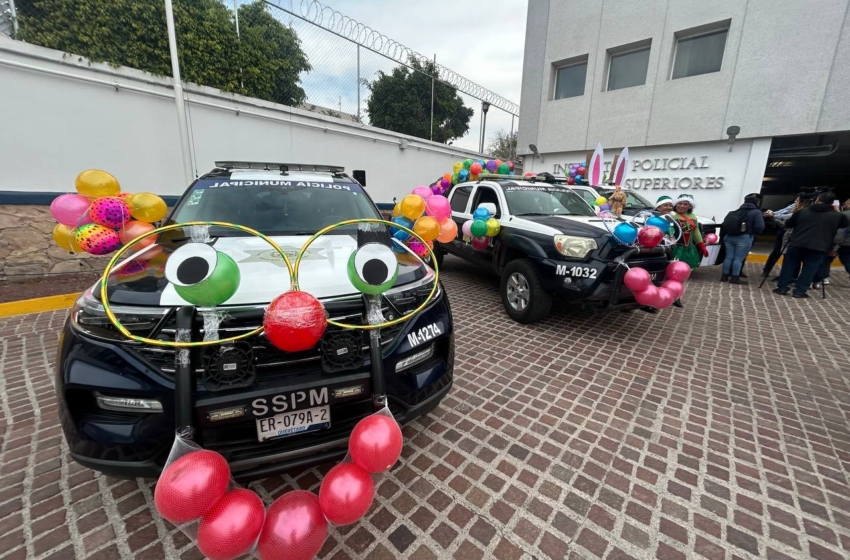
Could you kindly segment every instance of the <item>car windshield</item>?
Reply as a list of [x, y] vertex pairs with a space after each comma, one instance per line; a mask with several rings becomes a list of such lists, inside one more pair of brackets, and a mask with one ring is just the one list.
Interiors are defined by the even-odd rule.
[[594, 212], [582, 199], [568, 188], [542, 184], [540, 185], [516, 186], [504, 186], [505, 195], [508, 208], [511, 214], [516, 215], [568, 215], [593, 216]]
[[[273, 180], [251, 180], [201, 179], [184, 197], [172, 215], [171, 222], [178, 223], [197, 221], [220, 221], [246, 226], [268, 235], [312, 235], [324, 227], [345, 220], [363, 218], [381, 218], [376, 209], [360, 186], [352, 183], [331, 183]], [[238, 231], [222, 228], [214, 233], [218, 236], [235, 236], [246, 235]], [[330, 232], [348, 234], [356, 228], [356, 224]]]
[[[626, 190], [622, 190], [626, 195], [627, 198], [625, 208], [639, 210], [648, 209], [652, 210], [656, 207], [640, 195], [631, 191]], [[613, 190], [599, 190], [600, 195], [607, 198], [616, 191]]]

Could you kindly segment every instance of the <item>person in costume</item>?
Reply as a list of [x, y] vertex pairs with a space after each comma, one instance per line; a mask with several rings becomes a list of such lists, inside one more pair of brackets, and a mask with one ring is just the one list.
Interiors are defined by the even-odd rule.
[[671, 213], [673, 209], [673, 199], [669, 196], [663, 195], [658, 198], [656, 202], [655, 213], [659, 215], [667, 215]]
[[675, 201], [673, 217], [680, 225], [683, 235], [674, 248], [673, 253], [675, 258], [688, 264], [692, 270], [698, 268], [703, 257], [708, 257], [709, 254], [702, 237], [698, 220], [694, 213], [695, 201], [692, 195], [685, 193], [679, 195]]

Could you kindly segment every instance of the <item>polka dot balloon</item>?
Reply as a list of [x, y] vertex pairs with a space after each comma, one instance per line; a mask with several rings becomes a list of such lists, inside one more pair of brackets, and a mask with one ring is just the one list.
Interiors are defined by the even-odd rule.
[[78, 229], [75, 238], [77, 242], [84, 251], [90, 254], [97, 255], [104, 255], [115, 251], [120, 245], [120, 241], [118, 233], [114, 230], [97, 224], [88, 224]]
[[89, 212], [90, 217], [95, 224], [111, 228], [119, 228], [125, 225], [131, 218], [130, 211], [126, 203], [118, 198], [106, 197], [95, 200], [91, 205]]

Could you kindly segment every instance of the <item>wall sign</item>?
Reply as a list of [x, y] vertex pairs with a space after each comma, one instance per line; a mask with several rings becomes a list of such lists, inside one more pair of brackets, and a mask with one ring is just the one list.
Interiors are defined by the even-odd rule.
[[[630, 161], [629, 177], [623, 186], [628, 189], [661, 190], [721, 189], [724, 185], [725, 176], [713, 174], [709, 171], [710, 167], [710, 156], [706, 155], [699, 156], [682, 156], [646, 159], [637, 158]], [[554, 164], [554, 175], [568, 175], [570, 164], [580, 162], [571, 162], [563, 164]], [[605, 161], [605, 174], [610, 174], [611, 161]]]

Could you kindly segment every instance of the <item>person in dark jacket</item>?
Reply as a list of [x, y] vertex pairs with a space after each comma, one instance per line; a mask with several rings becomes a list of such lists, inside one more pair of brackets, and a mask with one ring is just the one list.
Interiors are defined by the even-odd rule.
[[746, 280], [741, 280], [741, 272], [744, 260], [752, 247], [755, 237], [761, 233], [765, 227], [763, 216], [757, 205], [759, 199], [749, 194], [738, 211], [745, 214], [745, 218], [742, 223], [742, 230], [736, 234], [727, 233], [724, 237], [724, 244], [726, 253], [722, 268], [721, 282], [728, 281], [732, 284], [745, 284]]
[[807, 292], [827, 253], [832, 248], [838, 229], [850, 226], [850, 220], [844, 213], [834, 212], [832, 204], [836, 197], [833, 193], [827, 192], [819, 195], [815, 204], [793, 215], [786, 223], [786, 228], [793, 228], [784, 259], [777, 288], [773, 292], [783, 295], [787, 294], [795, 272], [802, 262], [802, 269], [795, 285], [793, 298], [809, 298]]

